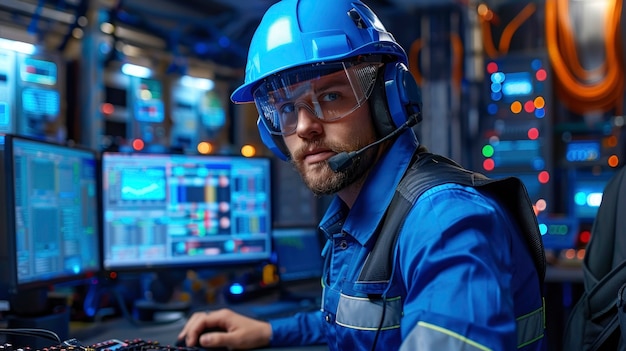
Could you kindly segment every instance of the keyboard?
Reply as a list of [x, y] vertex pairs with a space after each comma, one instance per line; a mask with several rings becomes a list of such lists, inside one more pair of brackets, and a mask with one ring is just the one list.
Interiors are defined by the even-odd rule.
[[81, 342], [75, 339], [70, 339], [59, 345], [46, 347], [42, 349], [38, 349], [27, 346], [17, 346], [10, 343], [6, 343], [0, 347], [4, 351], [222, 351], [227, 350], [224, 348], [213, 348], [191, 347], [162, 344], [157, 341], [153, 341], [141, 339], [126, 340], [110, 339], [91, 345], [82, 345]]

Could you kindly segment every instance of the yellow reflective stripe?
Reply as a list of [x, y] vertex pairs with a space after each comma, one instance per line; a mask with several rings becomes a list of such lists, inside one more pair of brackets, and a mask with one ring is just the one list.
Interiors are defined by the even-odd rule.
[[[448, 345], [454, 345], [455, 349], [464, 349], [466, 348], [461, 348], [458, 342], [469, 345], [479, 350], [484, 351], [491, 351], [491, 349], [459, 334], [449, 330], [436, 325], [431, 324], [426, 322], [420, 321], [417, 326], [427, 329], [441, 333], [451, 338], [446, 341]], [[453, 340], [457, 340], [457, 342], [453, 342]]]
[[543, 306], [538, 309], [528, 314], [521, 316], [516, 319], [517, 326], [517, 340], [518, 348], [521, 348], [538, 340], [543, 338], [545, 326], [544, 321], [544, 308]]

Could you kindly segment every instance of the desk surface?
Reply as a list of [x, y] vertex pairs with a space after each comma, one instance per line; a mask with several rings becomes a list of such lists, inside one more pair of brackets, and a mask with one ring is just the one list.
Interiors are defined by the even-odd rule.
[[[75, 338], [85, 344], [90, 345], [113, 339], [125, 340], [140, 339], [148, 341], [155, 341], [162, 345], [174, 345], [178, 334], [183, 327], [187, 319], [182, 317], [174, 322], [157, 324], [134, 323], [127, 319], [120, 318], [105, 321], [85, 324], [73, 324], [70, 329], [70, 337]], [[285, 292], [278, 292], [246, 302], [231, 304], [222, 302], [200, 308], [196, 306], [192, 310], [199, 310], [218, 309], [224, 307], [230, 308], [237, 312], [254, 318], [261, 319], [291, 315], [297, 311], [311, 310], [319, 308], [319, 301], [310, 302], [308, 297], [321, 297], [321, 289], [319, 281], [293, 287], [290, 292], [301, 298], [292, 299], [285, 299]], [[319, 351], [328, 350], [328, 346], [322, 345], [314, 346], [275, 348], [263, 348], [263, 350], [298, 351]]]
[[[71, 337], [76, 338], [84, 344], [90, 345], [112, 339], [127, 340], [140, 339], [156, 341], [163, 345], [174, 345], [177, 335], [184, 325], [186, 320], [182, 319], [168, 324], [143, 326], [133, 324], [124, 319], [101, 322], [81, 325], [75, 324], [71, 326], [70, 333]], [[296, 347], [276, 348], [264, 348], [263, 350], [270, 351], [274, 350], [281, 351], [318, 351], [329, 350], [326, 346], [320, 345], [315, 346]]]

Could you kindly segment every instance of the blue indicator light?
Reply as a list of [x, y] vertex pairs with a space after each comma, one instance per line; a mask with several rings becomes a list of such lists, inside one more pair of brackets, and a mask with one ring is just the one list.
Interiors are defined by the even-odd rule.
[[542, 68], [542, 61], [539, 59], [535, 59], [531, 62], [531, 66], [533, 70], [540, 70], [538, 69]]
[[491, 95], [492, 100], [495, 101], [500, 101], [502, 98], [502, 93], [498, 92], [492, 92]]
[[487, 110], [490, 115], [494, 115], [496, 114], [498, 110], [498, 106], [495, 104], [492, 103], [487, 106]]
[[537, 108], [534, 113], [537, 118], [541, 118], [540, 119], [545, 117], [545, 109], [541, 108]]
[[496, 72], [491, 75], [491, 81], [494, 83], [501, 83], [503, 82], [505, 77], [503, 73], [501, 72]]
[[578, 206], [582, 206], [586, 205], [587, 201], [587, 194], [584, 192], [577, 192], [574, 196], [574, 201]]
[[229, 289], [230, 293], [234, 295], [239, 295], [243, 293], [244, 291], [244, 289], [242, 285], [238, 283], [235, 283], [231, 285]]
[[539, 229], [540, 233], [542, 236], [546, 234], [547, 234], [547, 225], [543, 223], [540, 223], [539, 225]]

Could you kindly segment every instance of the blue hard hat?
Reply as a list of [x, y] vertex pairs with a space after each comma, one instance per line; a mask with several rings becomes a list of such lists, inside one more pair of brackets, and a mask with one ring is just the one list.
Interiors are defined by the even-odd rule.
[[371, 54], [382, 55], [391, 55], [396, 61], [407, 65], [407, 57], [404, 50], [386, 30], [376, 15], [363, 2], [348, 0], [282, 0], [268, 9], [254, 35], [249, 48], [244, 84], [237, 88], [230, 97], [234, 103], [247, 103], [253, 101], [253, 92], [263, 79], [273, 74], [295, 67], [322, 62], [337, 61], [352, 57]]

